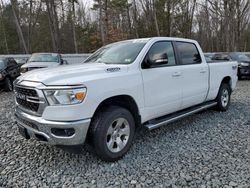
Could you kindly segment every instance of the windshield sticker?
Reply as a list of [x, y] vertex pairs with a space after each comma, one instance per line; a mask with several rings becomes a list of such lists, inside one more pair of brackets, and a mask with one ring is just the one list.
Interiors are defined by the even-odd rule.
[[125, 59], [125, 62], [131, 62], [131, 59]]

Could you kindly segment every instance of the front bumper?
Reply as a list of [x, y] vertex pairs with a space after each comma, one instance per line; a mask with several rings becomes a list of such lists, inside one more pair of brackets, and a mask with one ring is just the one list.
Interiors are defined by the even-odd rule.
[[239, 75], [246, 76], [250, 76], [250, 67], [239, 67]]
[[[34, 138], [37, 140], [46, 142], [52, 145], [60, 145], [69, 146], [80, 145], [84, 143], [87, 135], [88, 130], [90, 123], [91, 120], [89, 119], [82, 120], [76, 121], [65, 122], [51, 121], [46, 120], [41, 117], [34, 116], [26, 113], [16, 108], [15, 114], [17, 123], [19, 129], [25, 130], [25, 136], [28, 140], [30, 138]], [[69, 130], [67, 129], [74, 130], [70, 135], [57, 135], [51, 130], [60, 130], [58, 131]]]

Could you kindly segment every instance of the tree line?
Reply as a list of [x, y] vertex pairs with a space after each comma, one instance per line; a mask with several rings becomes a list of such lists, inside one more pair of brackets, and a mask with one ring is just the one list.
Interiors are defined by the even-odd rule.
[[198, 40], [205, 51], [211, 52], [218, 51], [250, 51], [250, 0], [174, 0], [92, 0], [90, 5], [90, 0], [86, 1], [80, 0], [9, 0], [11, 1], [0, 0], [0, 54], [19, 53], [48, 52], [75, 53], [81, 53], [92, 52], [104, 45], [117, 41], [126, 39], [159, 36], [179, 37], [190, 38]]

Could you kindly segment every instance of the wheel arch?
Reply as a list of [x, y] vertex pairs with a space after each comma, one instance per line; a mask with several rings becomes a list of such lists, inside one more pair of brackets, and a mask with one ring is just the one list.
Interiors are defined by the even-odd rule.
[[227, 84], [231, 87], [230, 88], [232, 92], [232, 78], [229, 76], [227, 76], [223, 78], [221, 82], [221, 83], [220, 87], [222, 84]]
[[129, 95], [117, 95], [105, 99], [99, 104], [94, 113], [93, 117], [95, 117], [95, 115], [109, 106], [119, 106], [125, 108], [130, 111], [133, 116], [135, 120], [136, 125], [140, 125], [141, 123], [141, 118], [139, 108], [134, 98]]
[[228, 84], [230, 88], [230, 89], [232, 93], [232, 78], [229, 76], [227, 76], [223, 78], [219, 86], [216, 97], [218, 97], [220, 89], [222, 84]]

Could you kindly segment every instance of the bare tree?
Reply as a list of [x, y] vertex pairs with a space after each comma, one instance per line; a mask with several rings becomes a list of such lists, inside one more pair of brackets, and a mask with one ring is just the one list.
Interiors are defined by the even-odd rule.
[[3, 36], [4, 36], [4, 40], [6, 51], [6, 53], [9, 53], [9, 49], [7, 39], [5, 28], [3, 21], [3, 7], [4, 5], [2, 0], [1, 0], [0, 9], [0, 16], [2, 28]]
[[138, 22], [137, 18], [138, 20], [137, 15], [138, 10], [137, 9], [137, 5], [135, 0], [133, 0], [133, 16], [134, 14], [133, 19], [135, 34], [136, 38], [140, 37], [139, 36], [138, 31]]
[[59, 29], [59, 24], [57, 12], [56, 7], [55, 0], [45, 0], [46, 5], [47, 9], [48, 18], [49, 22], [49, 26], [52, 40], [53, 51], [58, 52], [62, 51], [61, 50], [61, 39]]
[[16, 27], [16, 28], [18, 35], [20, 41], [23, 48], [25, 54], [26, 53], [27, 55], [28, 51], [28, 48], [27, 48], [23, 33], [20, 25], [19, 20], [16, 13], [17, 5], [17, 1], [15, 0], [11, 0], [12, 10], [13, 14]]
[[71, 4], [71, 18], [72, 22], [71, 22], [73, 34], [73, 38], [75, 50], [75, 53], [78, 53], [78, 48], [76, 36], [76, 31], [75, 26], [76, 20], [75, 7], [75, 3], [78, 3], [78, 0], [69, 0]]
[[[65, 51], [78, 53], [79, 52], [92, 51], [101, 46], [116, 41], [132, 38], [158, 36], [162, 35], [197, 39], [201, 44], [205, 51], [239, 51], [250, 49], [250, 0], [202, 0], [140, 0], [93, 0], [93, 7], [89, 7], [89, 1], [85, 1], [85, 8], [82, 1], [74, 0], [11, 0], [12, 5], [12, 10], [8, 8], [9, 1], [5, 1], [6, 6], [2, 7], [2, 13], [0, 19], [1, 29], [0, 27], [2, 45], [0, 45], [0, 52], [13, 51], [26, 51], [51, 50], [56, 52]], [[13, 12], [14, 18], [13, 24], [8, 18], [9, 11]], [[18, 33], [18, 41], [16, 37], [10, 38], [13, 33]], [[16, 45], [19, 41], [20, 44], [17, 50]]]
[[102, 0], [98, 0], [99, 14], [99, 19], [98, 17], [99, 21], [100, 31], [101, 35], [102, 45], [105, 45], [106, 43], [106, 36], [104, 28], [103, 17], [103, 4]]
[[160, 36], [160, 34], [158, 22], [156, 13], [155, 0], [152, 0], [151, 4], [152, 6], [153, 16], [155, 27], [155, 31], [156, 29], [157, 36]]

